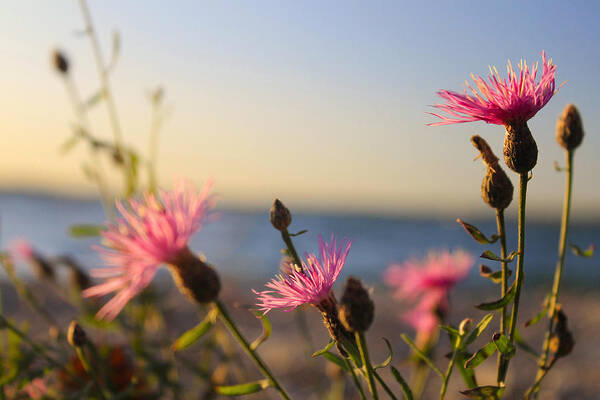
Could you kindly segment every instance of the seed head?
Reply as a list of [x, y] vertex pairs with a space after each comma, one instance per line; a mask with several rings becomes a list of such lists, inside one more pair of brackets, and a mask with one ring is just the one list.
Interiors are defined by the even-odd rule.
[[370, 299], [368, 291], [363, 286], [360, 280], [353, 277], [349, 277], [346, 284], [339, 311], [339, 318], [346, 329], [351, 332], [365, 332], [370, 326], [374, 317], [374, 302]]
[[55, 50], [52, 54], [52, 61], [53, 65], [58, 72], [66, 75], [69, 71], [69, 62], [65, 55], [59, 50]]
[[537, 162], [538, 150], [537, 145], [525, 121], [521, 123], [512, 123], [505, 125], [506, 133], [504, 143], [504, 156], [507, 166], [512, 170], [520, 174], [526, 173], [532, 170], [535, 166]]
[[79, 325], [77, 321], [73, 320], [69, 326], [67, 335], [67, 339], [70, 345], [74, 347], [81, 347], [87, 343], [87, 336], [83, 328]]
[[483, 180], [481, 188], [482, 196], [483, 200], [491, 207], [500, 210], [507, 208], [512, 201], [514, 189], [510, 180], [499, 164], [498, 159], [494, 154], [487, 142], [479, 136], [475, 135], [470, 139], [474, 146], [480, 151], [483, 162], [486, 166], [486, 174]]
[[582, 120], [577, 109], [574, 104], [568, 104], [565, 108], [557, 123], [556, 134], [556, 139], [559, 145], [566, 150], [572, 150], [576, 148], [581, 144], [584, 134]]
[[217, 300], [221, 287], [220, 280], [215, 270], [209, 265], [196, 256], [187, 248], [176, 255], [174, 259], [169, 262], [173, 278], [180, 291], [191, 300], [203, 304]]
[[292, 219], [291, 214], [289, 210], [279, 199], [275, 199], [275, 200], [270, 210], [270, 221], [274, 228], [280, 231], [285, 231], [290, 224]]

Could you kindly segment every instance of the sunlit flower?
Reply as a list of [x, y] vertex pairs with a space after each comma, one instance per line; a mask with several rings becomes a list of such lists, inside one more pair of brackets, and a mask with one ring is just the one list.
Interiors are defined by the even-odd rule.
[[449, 308], [448, 299], [450, 291], [455, 285], [466, 277], [474, 262], [474, 258], [464, 251], [458, 250], [451, 253], [447, 251], [433, 252], [422, 260], [411, 259], [400, 265], [394, 264], [390, 265], [384, 274], [384, 282], [395, 290], [394, 294], [398, 299], [412, 303], [413, 307], [402, 318], [418, 332], [428, 337], [437, 327], [441, 315], [447, 313]]
[[187, 247], [190, 237], [202, 227], [206, 220], [209, 209], [214, 206], [214, 198], [210, 194], [212, 184], [208, 183], [198, 192], [189, 184], [181, 182], [170, 192], [160, 190], [159, 194], [147, 193], [141, 201], [129, 200], [125, 203], [117, 200], [117, 208], [122, 216], [114, 223], [108, 223], [107, 228], [102, 234], [105, 247], [95, 247], [110, 268], [92, 270], [92, 276], [107, 279], [102, 284], [86, 289], [82, 294], [87, 297], [104, 295], [114, 292], [118, 292], [98, 313], [98, 318], [113, 319], [127, 303], [132, 298], [144, 289], [152, 281], [159, 266], [164, 263], [169, 263], [182, 254], [190, 253]]
[[[509, 60], [507, 67], [508, 79], [501, 78], [495, 67], [490, 67], [490, 74], [487, 81], [479, 76], [472, 75], [474, 87], [467, 82], [464, 94], [446, 90], [440, 90], [437, 94], [445, 100], [446, 104], [436, 104], [435, 107], [451, 116], [432, 114], [443, 120], [429, 125], [434, 126], [475, 121], [479, 120], [494, 124], [507, 125], [524, 123], [533, 117], [540, 109], [544, 107], [556, 92], [555, 87], [555, 74], [556, 66], [552, 64], [552, 60], [547, 60], [544, 52], [542, 52], [542, 75], [536, 84], [538, 68], [537, 63], [530, 68], [522, 59], [517, 66], [519, 70], [515, 72]], [[467, 87], [472, 93], [468, 94]]]
[[332, 287], [344, 266], [348, 254], [351, 247], [351, 242], [344, 239], [338, 244], [337, 239], [332, 235], [329, 243], [325, 242], [322, 237], [319, 237], [319, 249], [318, 256], [311, 254], [306, 254], [301, 267], [301, 271], [291, 267], [289, 272], [278, 275], [265, 285], [269, 289], [261, 292], [253, 291], [258, 297], [258, 306], [262, 311], [267, 312], [276, 308], [287, 309], [284, 311], [290, 311], [303, 304], [311, 304], [318, 307], [321, 303], [326, 302], [333, 298]]

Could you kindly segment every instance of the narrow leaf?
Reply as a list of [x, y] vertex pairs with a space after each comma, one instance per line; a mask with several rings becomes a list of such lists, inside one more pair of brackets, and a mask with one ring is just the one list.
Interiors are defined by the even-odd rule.
[[543, 302], [543, 306], [540, 312], [535, 316], [529, 320], [525, 322], [524, 326], [527, 327], [532, 326], [536, 324], [541, 320], [548, 310], [549, 306], [549, 295], [547, 295], [544, 300]]
[[535, 349], [525, 341], [523, 337], [520, 333], [519, 329], [515, 329], [515, 341], [518, 347], [536, 359], [536, 362], [539, 358], [539, 355]]
[[490, 244], [494, 243], [499, 239], [498, 235], [494, 234], [488, 239], [478, 228], [471, 224], [465, 222], [460, 219], [457, 219], [457, 222], [462, 225], [469, 235], [480, 244]]
[[332, 340], [323, 348], [313, 353], [312, 356], [314, 358], [322, 355], [327, 352], [332, 348], [336, 341]]
[[259, 392], [265, 389], [270, 385], [267, 379], [256, 381], [243, 384], [228, 386], [215, 386], [214, 389], [216, 393], [226, 396], [240, 396]]
[[289, 235], [293, 237], [299, 236], [309, 231], [305, 229], [303, 230], [302, 230], [296, 233], [290, 233]]
[[495, 333], [492, 338], [493, 342], [495, 345], [498, 351], [508, 358], [512, 357], [515, 353], [515, 349], [514, 345], [510, 343], [509, 339], [503, 334], [499, 333]]
[[400, 385], [405, 398], [405, 400], [413, 400], [413, 394], [409, 386], [398, 370], [395, 367], [391, 366], [391, 370], [393, 375], [396, 380]]
[[405, 334], [401, 334], [401, 338], [410, 346], [416, 355], [420, 358], [435, 372], [444, 380], [445, 375], [423, 351], [421, 351], [413, 341]]
[[492, 314], [494, 313], [490, 313], [486, 315], [485, 315], [465, 340], [465, 346], [469, 345], [470, 344], [474, 341], [475, 341], [478, 336], [480, 336], [492, 320], [494, 315]]
[[335, 364], [343, 370], [348, 372], [348, 366], [347, 366], [345, 361], [339, 356], [328, 351], [324, 353], [323, 352], [322, 356], [329, 361]]
[[484, 400], [494, 400], [499, 399], [502, 395], [504, 391], [504, 387], [496, 386], [480, 386], [475, 388], [466, 390], [464, 391], [460, 391], [460, 393], [470, 398]]
[[255, 350], [261, 344], [269, 338], [271, 334], [272, 329], [271, 324], [267, 317], [262, 313], [258, 312], [254, 314], [261, 319], [263, 330], [262, 334], [253, 342], [250, 345], [250, 349]]
[[489, 250], [485, 250], [480, 256], [481, 258], [485, 258], [491, 260], [500, 262], [504, 262], [508, 263], [512, 262], [518, 253], [519, 252], [511, 252], [507, 258], [503, 259], [491, 251]]
[[451, 326], [447, 325], [440, 325], [440, 328], [448, 333], [453, 337], [459, 337], [460, 335], [459, 331], [455, 328]]
[[382, 338], [385, 342], [388, 349], [389, 354], [387, 358], [381, 363], [374, 366], [373, 367], [374, 370], [387, 367], [391, 362], [392, 361], [393, 353], [392, 348], [390, 343], [386, 338]]
[[515, 286], [516, 282], [513, 283], [504, 297], [498, 300], [486, 303], [482, 303], [475, 306], [477, 308], [481, 310], [490, 311], [500, 309], [510, 303], [513, 299], [515, 295]]
[[[482, 264], [481, 266], [480, 264], [480, 275], [485, 278], [489, 279], [495, 283], [498, 284], [502, 282], [502, 270], [494, 271], [492, 269], [487, 266]], [[507, 269], [507, 278], [511, 276], [512, 272], [510, 269]]]
[[571, 244], [570, 245], [570, 246], [574, 254], [577, 256], [585, 258], [590, 258], [593, 256], [594, 250], [594, 245], [592, 244], [585, 250], [583, 250], [579, 247], [575, 245]]
[[175, 341], [171, 347], [173, 351], [181, 350], [190, 346], [206, 334], [214, 325], [214, 317], [211, 312], [204, 318], [205, 319], [193, 328], [189, 330], [184, 333]]
[[465, 362], [465, 368], [471, 369], [475, 368], [496, 352], [496, 346], [494, 342], [490, 342], [480, 349], [470, 358]]
[[69, 226], [69, 235], [73, 237], [92, 237], [99, 236], [105, 229], [104, 225], [86, 224], [78, 224]]

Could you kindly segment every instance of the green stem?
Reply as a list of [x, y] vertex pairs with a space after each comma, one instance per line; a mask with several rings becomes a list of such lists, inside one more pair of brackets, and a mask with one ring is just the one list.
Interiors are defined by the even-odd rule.
[[224, 305], [221, 301], [218, 300], [214, 303], [219, 313], [219, 315], [231, 333], [243, 348], [247, 354], [255, 363], [264, 376], [269, 380], [271, 385], [278, 391], [281, 397], [286, 400], [291, 400], [288, 394], [278, 382], [270, 371], [268, 367], [256, 352], [255, 350], [252, 350], [249, 344], [237, 327], [235, 323], [230, 316]]
[[445, 396], [450, 377], [452, 373], [458, 354], [462, 347], [462, 342], [463, 338], [458, 339], [458, 342], [454, 350], [450, 361], [447, 368], [446, 372], [444, 376], [443, 382], [440, 393], [440, 400], [443, 400]]
[[365, 371], [369, 390], [374, 400], [378, 400], [378, 396], [373, 374], [373, 369], [369, 357], [368, 349], [366, 341], [363, 332], [358, 332], [358, 330], [355, 334], [355, 339], [358, 346], [361, 358]]
[[[506, 241], [506, 234], [504, 216], [504, 209], [496, 209], [497, 230], [500, 241], [501, 258], [505, 260], [507, 256]], [[497, 382], [499, 383], [506, 372], [504, 370], [507, 366], [507, 361], [501, 352], [498, 352], [497, 367]], [[508, 286], [508, 269], [507, 262], [502, 262], [501, 298], [504, 298], [507, 292]], [[500, 332], [506, 335], [507, 326], [506, 328], [507, 304], [501, 308]]]
[[[525, 249], [525, 221], [526, 195], [528, 179], [528, 174], [525, 172], [520, 174], [518, 222], [518, 254], [517, 267], [515, 279], [516, 284], [514, 301], [509, 328], [509, 341], [511, 345], [514, 343], [515, 334], [516, 330], [519, 304], [521, 291], [524, 280], [524, 273], [523, 269]], [[510, 360], [506, 360], [498, 380], [498, 384], [504, 383]]]
[[286, 245], [288, 251], [292, 257], [298, 268], [302, 269], [302, 263], [300, 258], [294, 246], [290, 235], [287, 229], [285, 229], [281, 231], [281, 235], [283, 240]]
[[557, 310], [559, 293], [565, 258], [570, 214], [573, 178], [573, 150], [567, 150], [566, 155], [566, 174], [567, 172], [565, 194], [562, 217], [558, 253], [558, 259], [555, 272], [552, 290], [549, 301], [549, 322], [544, 341], [542, 350], [542, 354], [540, 359], [535, 383], [530, 390], [535, 395], [539, 389], [542, 380], [549, 369], [546, 365], [548, 359], [550, 340], [554, 327], [554, 320]]
[[101, 399], [106, 400], [107, 398], [99, 382], [95, 373], [91, 367], [89, 361], [80, 346], [78, 346], [75, 348], [78, 357], [83, 367], [90, 377]]
[[366, 400], [366, 397], [359, 380], [354, 370], [354, 367], [350, 361], [347, 357], [342, 356], [343, 359], [353, 379], [355, 385], [360, 395], [361, 399]]
[[375, 378], [379, 383], [392, 400], [398, 400], [391, 389], [389, 387], [376, 371], [374, 369], [373, 374]]

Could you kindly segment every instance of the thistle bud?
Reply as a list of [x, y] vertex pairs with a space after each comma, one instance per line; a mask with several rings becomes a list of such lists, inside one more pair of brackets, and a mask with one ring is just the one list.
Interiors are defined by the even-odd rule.
[[537, 145], [526, 122], [510, 124], [505, 125], [506, 132], [504, 143], [504, 156], [507, 166], [512, 170], [520, 174], [525, 174], [533, 169], [537, 162], [538, 150]]
[[459, 334], [462, 336], [470, 332], [472, 328], [473, 324], [473, 320], [469, 318], [466, 318], [460, 323], [459, 328]]
[[52, 63], [55, 68], [59, 73], [63, 74], [67, 74], [69, 70], [69, 62], [65, 55], [59, 50], [55, 50], [52, 54]]
[[286, 231], [292, 220], [291, 214], [289, 210], [279, 199], [275, 199], [275, 200], [270, 210], [270, 221], [274, 228], [280, 231]]
[[584, 134], [582, 121], [579, 113], [575, 105], [569, 103], [565, 108], [557, 123], [556, 134], [556, 139], [559, 145], [566, 150], [572, 150], [576, 148], [581, 144]]
[[558, 308], [555, 317], [554, 316], [555, 326], [554, 331], [550, 339], [549, 347], [550, 351], [554, 353], [555, 357], [563, 357], [570, 354], [575, 344], [572, 334], [569, 330], [567, 324], [567, 317], [560, 307]]
[[482, 182], [481, 191], [483, 200], [491, 207], [500, 210], [507, 208], [512, 201], [514, 189], [510, 180], [499, 164], [499, 160], [494, 154], [487, 142], [479, 136], [475, 135], [470, 139], [473, 144], [481, 153], [483, 163], [486, 165], [486, 174]]
[[74, 320], [70, 324], [68, 329], [67, 338], [69, 344], [74, 347], [81, 347], [87, 343], [87, 336], [85, 332], [82, 327], [78, 323], [78, 322]]
[[368, 292], [363, 286], [360, 280], [353, 277], [349, 277], [346, 284], [339, 311], [339, 318], [346, 329], [351, 332], [365, 332], [370, 326], [374, 317], [374, 303], [370, 298]]
[[191, 300], [203, 304], [217, 300], [221, 287], [220, 280], [215, 270], [208, 264], [196, 256], [186, 247], [176, 255], [169, 263], [173, 278], [179, 290]]
[[338, 349], [343, 356], [347, 358], [347, 353], [339, 343], [354, 343], [354, 336], [349, 333], [341, 322], [338, 316], [339, 314], [336, 300], [332, 292], [328, 297], [324, 299], [318, 304], [315, 306], [322, 312], [323, 321], [325, 326], [329, 332], [331, 338], [335, 340]]

